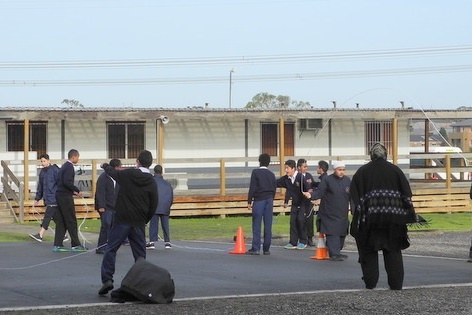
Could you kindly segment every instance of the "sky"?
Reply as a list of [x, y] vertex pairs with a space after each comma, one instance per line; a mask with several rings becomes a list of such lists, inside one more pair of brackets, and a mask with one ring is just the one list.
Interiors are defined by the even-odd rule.
[[0, 0], [0, 107], [64, 107], [63, 100], [76, 100], [86, 107], [183, 108], [207, 105], [211, 108], [243, 108], [258, 93], [289, 96], [292, 100], [308, 102], [315, 108], [331, 108], [335, 100], [338, 108], [399, 108], [402, 100], [406, 107], [418, 109], [455, 109], [461, 106], [472, 106], [471, 84], [472, 80], [472, 1], [464, 0], [218, 0]]

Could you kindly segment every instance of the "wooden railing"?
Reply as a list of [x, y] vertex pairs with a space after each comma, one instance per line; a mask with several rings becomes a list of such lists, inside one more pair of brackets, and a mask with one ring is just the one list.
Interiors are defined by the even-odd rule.
[[[248, 214], [246, 201], [247, 187], [252, 169], [256, 168], [258, 164], [256, 158], [227, 158], [199, 159], [191, 158], [189, 159], [180, 159], [164, 160], [164, 165], [169, 169], [180, 171], [165, 173], [164, 177], [174, 183], [174, 192], [175, 198], [172, 216]], [[469, 177], [470, 166], [451, 167], [450, 163], [443, 167], [412, 169], [405, 163], [411, 155], [398, 156], [399, 161], [405, 161], [399, 164], [407, 175], [414, 173], [428, 174], [441, 173], [446, 174], [446, 179], [412, 181], [411, 185], [415, 192], [414, 200], [420, 212], [471, 211], [467, 193], [470, 186]], [[2, 161], [3, 174], [2, 181], [4, 195], [9, 202], [11, 208], [20, 222], [33, 220], [36, 211], [41, 214], [42, 208], [31, 209], [34, 191], [30, 192], [27, 196], [22, 195], [23, 189], [21, 180], [10, 170], [8, 161]], [[78, 217], [99, 217], [93, 207], [93, 198], [95, 190], [96, 181], [101, 171], [100, 164], [108, 161], [95, 159], [91, 160], [81, 159], [79, 165], [83, 172], [76, 175], [76, 183], [83, 191], [85, 199], [75, 199]], [[344, 160], [347, 165], [346, 176], [352, 176], [360, 165], [368, 161], [369, 156], [318, 156], [316, 157], [306, 157], [308, 161], [313, 161], [310, 166], [313, 170], [318, 160], [325, 160], [330, 163], [335, 160]], [[447, 160], [451, 156], [441, 154], [420, 155], [425, 158], [441, 157]], [[279, 162], [274, 162], [270, 167], [278, 176], [280, 167]], [[134, 160], [121, 160], [125, 166], [134, 166]], [[453, 180], [450, 175], [454, 173], [460, 173], [462, 180]], [[190, 181], [201, 184], [199, 188], [190, 187]], [[36, 182], [38, 176], [30, 176], [30, 181]], [[472, 158], [472, 154], [464, 154], [460, 157]], [[38, 161], [29, 161], [31, 165], [39, 165]], [[205, 186], [205, 181], [212, 181], [211, 185]], [[235, 182], [239, 183], [239, 187], [233, 184]], [[280, 213], [287, 209], [279, 209]]]
[[[23, 194], [24, 188], [24, 183], [20, 181], [10, 169], [5, 162], [6, 161], [1, 161], [1, 165], [3, 169], [3, 174], [1, 180], [3, 187], [2, 199], [5, 200], [11, 212], [14, 217], [16, 222], [24, 222], [24, 210], [24, 198]], [[18, 206], [18, 212], [19, 218], [13, 208], [13, 206], [10, 200], [14, 201]], [[15, 185], [17, 189], [15, 192]]]
[[[171, 217], [217, 216], [222, 217], [229, 215], [247, 215], [251, 214], [247, 207], [247, 194], [241, 195], [222, 196], [218, 195], [212, 196], [175, 196], [171, 212]], [[450, 190], [440, 189], [413, 190], [413, 202], [417, 213], [438, 213], [461, 212], [468, 212], [472, 211], [472, 206], [469, 195], [469, 190], [464, 188], [459, 188]], [[99, 218], [98, 212], [94, 208], [94, 198], [76, 198], [75, 201], [77, 218], [81, 219], [85, 218], [90, 219], [94, 219]], [[45, 206], [39, 206], [33, 207], [33, 202], [29, 201], [25, 203], [24, 221], [31, 221], [41, 220], [45, 210]], [[283, 207], [284, 198], [283, 194], [277, 193], [274, 203], [274, 213], [289, 213], [290, 207], [287, 208]], [[19, 215], [20, 210], [18, 206], [15, 210]]]
[[[251, 214], [247, 206], [247, 195], [242, 195], [222, 196], [218, 195], [212, 196], [175, 196], [171, 212], [171, 217], [215, 216], [224, 217], [228, 215], [242, 215]], [[74, 198], [75, 203], [76, 215], [78, 219], [95, 219], [99, 218], [98, 212], [94, 208], [94, 199], [90, 198]], [[26, 201], [25, 206], [24, 221], [38, 221], [42, 219], [45, 209], [42, 205], [33, 207], [33, 201]], [[288, 213], [291, 209], [283, 207], [284, 198], [283, 194], [278, 193], [274, 202], [274, 213]], [[15, 211], [19, 212], [19, 208]]]
[[414, 190], [413, 202], [415, 207], [416, 212], [421, 213], [468, 212], [472, 211], [472, 206], [469, 193], [471, 189], [467, 188], [459, 188], [457, 189], [420, 189]]

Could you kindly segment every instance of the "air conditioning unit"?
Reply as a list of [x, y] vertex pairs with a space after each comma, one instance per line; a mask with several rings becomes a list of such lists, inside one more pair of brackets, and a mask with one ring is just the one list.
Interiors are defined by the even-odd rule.
[[322, 119], [300, 119], [299, 122], [299, 129], [302, 130], [315, 130], [322, 129], [323, 125], [323, 123]]

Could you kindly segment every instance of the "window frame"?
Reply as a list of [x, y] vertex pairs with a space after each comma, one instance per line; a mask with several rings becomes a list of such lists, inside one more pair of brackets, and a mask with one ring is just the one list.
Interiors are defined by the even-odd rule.
[[[30, 151], [37, 152], [37, 160], [43, 154], [47, 154], [47, 145], [48, 125], [48, 121], [29, 121], [29, 144], [28, 150]], [[25, 152], [24, 143], [24, 131], [25, 121], [11, 120], [13, 121], [6, 121], [6, 148], [7, 152]]]
[[[107, 152], [108, 158], [131, 159], [137, 158], [140, 152], [145, 149], [146, 135], [146, 125], [145, 121], [106, 121], [107, 143]], [[112, 135], [110, 128], [112, 126], [118, 126], [123, 127], [123, 135]], [[133, 141], [133, 139], [137, 139], [140, 141]], [[117, 129], [113, 132], [119, 131]]]

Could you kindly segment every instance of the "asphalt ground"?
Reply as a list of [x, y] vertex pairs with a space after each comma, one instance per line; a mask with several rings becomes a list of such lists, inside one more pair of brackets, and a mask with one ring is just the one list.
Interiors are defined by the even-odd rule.
[[[375, 290], [364, 290], [358, 258], [352, 238], [348, 237], [344, 251], [350, 257], [344, 262], [323, 261], [310, 259], [317, 249], [293, 250], [282, 249], [286, 239], [275, 239], [270, 256], [229, 255], [235, 244], [229, 240], [199, 242], [173, 241], [173, 250], [164, 250], [162, 241], [158, 243], [156, 251], [148, 251], [148, 261], [167, 269], [175, 281], [176, 295], [173, 303], [168, 305], [156, 305], [133, 303], [119, 304], [109, 303], [109, 297], [98, 296], [97, 292], [100, 287], [100, 266], [102, 257], [91, 250], [85, 253], [52, 253], [52, 242], [0, 243], [0, 311], [9, 314], [149, 314], [154, 313], [173, 314], [292, 314], [314, 313], [321, 314], [344, 314], [352, 312], [363, 314], [470, 314], [472, 310], [472, 264], [468, 262], [471, 233], [410, 232], [412, 246], [404, 252], [405, 276], [404, 291], [388, 291], [385, 272], [381, 269], [379, 285]], [[134, 262], [129, 247], [122, 247], [118, 253], [115, 280], [116, 287]], [[2, 225], [1, 231], [18, 230], [19, 225]], [[91, 249], [96, 242], [96, 234], [84, 234], [93, 243], [88, 245]], [[246, 239], [247, 248], [250, 241]]]

